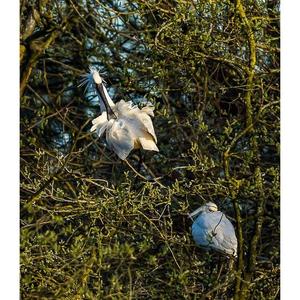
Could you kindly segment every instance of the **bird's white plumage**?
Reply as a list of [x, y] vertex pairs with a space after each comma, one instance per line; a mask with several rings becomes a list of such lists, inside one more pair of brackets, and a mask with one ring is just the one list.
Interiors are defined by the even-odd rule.
[[108, 145], [120, 158], [124, 160], [134, 148], [142, 148], [146, 150], [159, 151], [156, 145], [157, 138], [156, 137], [152, 122], [148, 114], [137, 107], [132, 107], [131, 104], [121, 100], [112, 108], [116, 116], [117, 117], [108, 121], [106, 112], [104, 112], [98, 117], [92, 121], [93, 125], [91, 131], [96, 131], [99, 137], [106, 131], [106, 138]]
[[134, 148], [142, 148], [146, 150], [159, 151], [157, 144], [157, 139], [150, 116], [154, 117], [153, 108], [152, 106], [146, 106], [141, 109], [134, 105], [131, 101], [127, 102], [123, 100], [116, 103], [113, 102], [108, 93], [98, 72], [95, 68], [90, 68], [90, 73], [85, 76], [83, 83], [93, 86], [93, 84], [102, 84], [104, 95], [114, 115], [112, 118], [109, 119], [104, 104], [100, 102], [100, 106], [102, 114], [93, 120], [92, 123], [91, 132], [96, 132], [100, 138], [106, 130], [106, 138], [108, 146], [122, 159], [124, 160]]
[[234, 228], [232, 224], [225, 215], [225, 214], [219, 211], [214, 210], [215, 204], [210, 202], [203, 206], [198, 209], [199, 216], [197, 217], [192, 226], [192, 234], [195, 241], [197, 245], [207, 248], [211, 248], [229, 255], [237, 256], [237, 241]]

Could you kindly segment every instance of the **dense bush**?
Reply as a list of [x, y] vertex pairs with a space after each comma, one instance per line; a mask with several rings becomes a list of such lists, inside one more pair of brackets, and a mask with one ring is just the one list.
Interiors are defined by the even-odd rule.
[[[21, 159], [21, 299], [279, 299], [279, 6], [278, 2], [269, 0], [203, 1], [123, 1], [21, 0], [21, 15], [21, 130], [20, 153]], [[156, 106], [154, 122], [160, 153], [133, 151], [125, 163], [106, 147], [104, 139], [96, 139], [89, 131], [92, 119], [100, 113], [98, 99], [78, 88], [80, 76], [87, 71], [89, 65], [98, 66], [106, 81], [109, 92], [115, 101], [122, 99], [131, 100], [140, 105], [145, 101], [150, 101]], [[192, 239], [187, 214], [207, 201], [213, 201], [233, 220], [239, 243], [238, 260], [234, 263], [216, 253], [208, 252], [196, 247]]]

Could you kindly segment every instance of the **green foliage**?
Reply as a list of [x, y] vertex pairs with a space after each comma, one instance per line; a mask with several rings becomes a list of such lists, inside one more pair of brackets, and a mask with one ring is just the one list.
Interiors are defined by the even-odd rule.
[[[21, 218], [21, 299], [221, 299], [277, 299], [279, 287], [279, 129], [279, 10], [277, 1], [248, 1], [239, 6], [239, 1], [71, 1], [21, 1]], [[145, 99], [156, 105], [154, 123], [160, 153], [133, 151], [128, 158], [128, 164], [119, 160], [105, 145], [104, 139], [97, 139], [89, 133], [92, 118], [99, 114], [98, 101], [77, 87], [80, 75], [86, 72], [89, 64], [98, 65], [115, 101], [131, 100], [140, 105]], [[238, 261], [232, 265], [225, 257], [197, 248], [191, 237], [188, 213], [207, 201], [214, 201], [233, 220], [241, 247]]]

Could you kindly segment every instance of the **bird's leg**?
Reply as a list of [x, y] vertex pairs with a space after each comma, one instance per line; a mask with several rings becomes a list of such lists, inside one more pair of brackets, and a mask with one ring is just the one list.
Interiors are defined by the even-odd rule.
[[228, 267], [230, 273], [233, 269], [234, 265], [234, 258], [230, 257], [229, 262], [229, 266]]
[[[217, 275], [215, 281], [215, 285], [216, 287], [219, 283], [220, 276], [221, 276], [224, 264], [223, 260], [221, 263], [221, 258], [219, 255], [217, 265]], [[219, 289], [217, 289], [216, 292], [215, 296], [216, 298], [219, 292]]]
[[[143, 161], [142, 152], [140, 148], [138, 149], [137, 150], [137, 156], [134, 157], [138, 158], [138, 162], [137, 169], [140, 174], [142, 166]], [[138, 182], [138, 178], [136, 176], [134, 183], [136, 184]]]
[[143, 154], [140, 148], [138, 150], [138, 155], [139, 159], [138, 164], [138, 169], [140, 173], [141, 169], [143, 162], [144, 159]]
[[[210, 255], [210, 259], [209, 260], [210, 266], [211, 266], [215, 265], [212, 263], [211, 251], [212, 250], [208, 249], [207, 248], [206, 253]], [[214, 267], [210, 267], [209, 279], [210, 278], [212, 278], [213, 277]]]
[[219, 256], [218, 266], [219, 266], [221, 262], [221, 265], [217, 276], [216, 281], [218, 281], [221, 275], [224, 264], [223, 261], [222, 263], [220, 258]]

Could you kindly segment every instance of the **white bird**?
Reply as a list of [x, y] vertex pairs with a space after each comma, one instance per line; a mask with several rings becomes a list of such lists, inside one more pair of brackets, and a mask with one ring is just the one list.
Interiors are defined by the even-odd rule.
[[154, 117], [153, 108], [152, 106], [146, 106], [141, 109], [134, 105], [131, 101], [125, 102], [123, 99], [115, 104], [110, 97], [105, 87], [102, 79], [97, 69], [90, 67], [90, 73], [86, 74], [81, 84], [82, 85], [87, 84], [87, 87], [91, 87], [94, 88], [100, 99], [100, 107], [102, 114], [93, 120], [92, 125], [91, 132], [96, 132], [99, 137], [106, 131], [106, 140], [108, 145], [122, 160], [126, 159], [132, 149], [142, 148], [146, 150], [159, 151], [157, 144], [157, 139], [150, 116]]
[[189, 217], [193, 220], [193, 216], [199, 215], [193, 223], [192, 228], [192, 234], [195, 241], [197, 245], [207, 248], [211, 248], [228, 255], [237, 256], [237, 240], [234, 228], [232, 224], [225, 215], [225, 214], [218, 210], [218, 206], [210, 201], [190, 214], [189, 213]]

